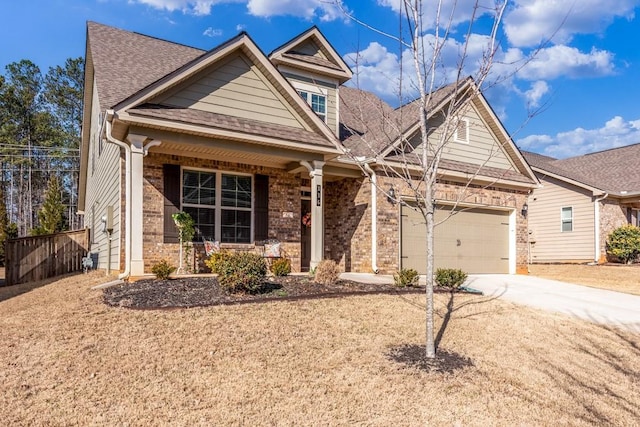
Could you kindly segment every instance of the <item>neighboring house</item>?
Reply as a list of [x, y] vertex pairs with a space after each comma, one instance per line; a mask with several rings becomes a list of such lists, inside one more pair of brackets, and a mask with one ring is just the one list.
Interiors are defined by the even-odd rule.
[[606, 239], [614, 229], [626, 224], [640, 225], [638, 211], [640, 207], [640, 170], [638, 160], [640, 156], [640, 144], [627, 146], [560, 160], [528, 152], [523, 153], [541, 182], [541, 187], [532, 191], [528, 203], [530, 256], [532, 263], [567, 262], [602, 262], [606, 260]]
[[[98, 253], [99, 268], [121, 271], [123, 276], [149, 273], [153, 264], [164, 258], [178, 264], [178, 236], [171, 214], [183, 210], [193, 215], [197, 225], [196, 252], [202, 261], [202, 238], [219, 241], [223, 249], [252, 250], [268, 239], [280, 240], [283, 254], [291, 259], [294, 271], [304, 271], [326, 258], [337, 260], [345, 271], [392, 273], [405, 266], [424, 270], [424, 226], [409, 205], [397, 203], [397, 199], [409, 196], [399, 179], [388, 176], [384, 165], [399, 165], [405, 153], [421, 151], [415, 103], [394, 110], [372, 94], [345, 86], [353, 73], [317, 28], [312, 27], [266, 56], [244, 32], [208, 52], [95, 23], [88, 23], [79, 205], [92, 232], [92, 252]], [[452, 143], [444, 155], [437, 188], [438, 218], [442, 220], [455, 205], [458, 212], [436, 229], [436, 266], [462, 268], [471, 273], [487, 273], [527, 271], [527, 220], [520, 212], [530, 190], [538, 184], [534, 174], [481, 94], [472, 95], [475, 84], [469, 79], [434, 92], [434, 107], [429, 115], [430, 135], [442, 132], [442, 112], [466, 96]], [[367, 163], [365, 175], [345, 149]], [[371, 185], [374, 180], [382, 190], [395, 189], [396, 200]], [[369, 147], [384, 151], [384, 158], [370, 155]]]

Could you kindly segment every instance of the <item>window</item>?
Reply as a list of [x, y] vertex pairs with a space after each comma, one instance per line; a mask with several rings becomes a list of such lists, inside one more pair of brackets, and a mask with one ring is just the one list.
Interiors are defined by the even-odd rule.
[[183, 173], [182, 190], [182, 209], [191, 215], [195, 222], [196, 228], [195, 240], [199, 240], [204, 237], [226, 243], [249, 243], [251, 239], [252, 213], [252, 177], [247, 175], [238, 175], [219, 172], [192, 170], [184, 169]]
[[313, 110], [322, 120], [326, 122], [326, 96], [324, 95], [300, 90], [302, 91], [297, 91], [303, 99], [311, 106]]
[[573, 231], [573, 224], [572, 207], [562, 207], [561, 210], [561, 231], [564, 232], [569, 232]]
[[456, 123], [456, 127], [454, 133], [454, 141], [464, 143], [469, 143], [469, 123], [468, 119], [462, 118]]

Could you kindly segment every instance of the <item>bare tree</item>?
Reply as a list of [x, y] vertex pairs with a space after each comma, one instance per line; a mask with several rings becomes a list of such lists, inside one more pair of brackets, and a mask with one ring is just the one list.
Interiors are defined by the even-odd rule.
[[[396, 197], [397, 202], [420, 213], [426, 228], [425, 266], [426, 278], [426, 359], [436, 358], [436, 345], [434, 337], [434, 237], [437, 184], [442, 177], [443, 162], [452, 162], [442, 158], [457, 133], [462, 130], [462, 118], [483, 87], [496, 84], [509, 76], [499, 76], [492, 71], [499, 47], [497, 37], [508, 1], [495, 1], [491, 10], [482, 9], [488, 2], [475, 1], [469, 11], [470, 18], [466, 36], [462, 42], [452, 43], [452, 32], [455, 26], [454, 15], [457, 7], [463, 7], [470, 3], [437, 1], [401, 0], [399, 34], [387, 33], [373, 27], [342, 9], [351, 19], [380, 34], [396, 41], [401, 50], [401, 66], [397, 86], [401, 106], [395, 110], [366, 95], [344, 100], [348, 111], [340, 110], [354, 127], [345, 129], [344, 153], [358, 164], [368, 177], [371, 173], [371, 164], [382, 170], [382, 175], [401, 183], [403, 198]], [[492, 169], [493, 182], [483, 184], [488, 187], [504, 178], [489, 166], [492, 159], [498, 152], [488, 152], [480, 165], [466, 166], [466, 180], [457, 187], [457, 193], [450, 214], [471, 194], [477, 177]], [[492, 21], [488, 33], [482, 37], [483, 51], [477, 63], [469, 63], [471, 45], [478, 42], [472, 31], [480, 15]], [[378, 190], [394, 198], [383, 182], [377, 181]], [[452, 45], [456, 48], [456, 64], [450, 65]], [[405, 103], [403, 98], [408, 93], [415, 96], [413, 101]], [[358, 58], [353, 58], [356, 65], [356, 77], [358, 73]], [[402, 66], [403, 60], [412, 65], [408, 68]], [[367, 138], [372, 134], [377, 135], [376, 139]], [[511, 69], [523, 66], [524, 62]]]

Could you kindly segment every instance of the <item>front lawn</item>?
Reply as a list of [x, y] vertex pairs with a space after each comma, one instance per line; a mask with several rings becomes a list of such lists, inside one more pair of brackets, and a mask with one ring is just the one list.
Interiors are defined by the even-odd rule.
[[533, 264], [529, 266], [529, 273], [535, 276], [593, 287], [637, 295], [640, 295], [640, 264], [630, 265], [613, 264], [599, 265], [569, 264]]
[[88, 289], [106, 279], [98, 272], [87, 275], [70, 276], [39, 286], [0, 288], [0, 399], [0, 417], [6, 425], [516, 425], [634, 425], [640, 417], [640, 335], [519, 306], [491, 298], [456, 294], [448, 312], [449, 294], [436, 294], [437, 333], [445, 323], [440, 349], [465, 361], [454, 372], [428, 372], [394, 361], [424, 342], [424, 295], [372, 295], [169, 310], [135, 310], [106, 306], [101, 291]]

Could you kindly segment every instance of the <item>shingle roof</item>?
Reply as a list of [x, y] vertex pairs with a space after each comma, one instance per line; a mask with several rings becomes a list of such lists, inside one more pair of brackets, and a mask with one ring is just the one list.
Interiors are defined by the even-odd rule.
[[331, 69], [339, 71], [343, 71], [343, 69], [332, 62], [326, 59], [320, 57], [294, 52], [287, 52], [282, 55], [283, 57], [297, 60], [314, 65], [322, 66]]
[[[412, 101], [396, 109], [392, 108], [374, 94], [363, 90], [342, 86], [340, 86], [340, 102], [341, 138], [345, 146], [356, 156], [374, 157], [396, 142], [400, 136], [418, 123], [420, 107], [419, 100]], [[443, 87], [433, 92], [430, 105], [436, 106], [453, 93], [456, 88], [455, 83]]]
[[199, 125], [226, 130], [237, 131], [252, 135], [272, 137], [284, 140], [314, 144], [334, 148], [333, 144], [321, 136], [313, 132], [281, 125], [204, 111], [185, 108], [177, 108], [151, 104], [146, 104], [129, 110], [129, 114], [147, 117], [158, 118], [183, 123]]
[[89, 47], [94, 67], [94, 73], [99, 90], [99, 100], [101, 109], [108, 109], [166, 75], [202, 55], [205, 51], [104, 25], [89, 21], [87, 25]]
[[529, 152], [523, 152], [526, 158], [533, 166], [545, 171], [600, 189], [611, 194], [619, 195], [640, 193], [640, 144], [631, 145], [559, 160], [555, 159], [538, 163], [538, 159], [543, 156]]

